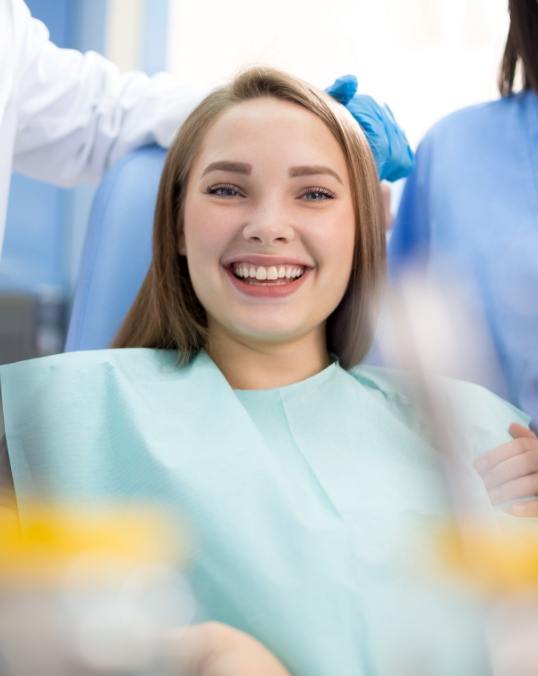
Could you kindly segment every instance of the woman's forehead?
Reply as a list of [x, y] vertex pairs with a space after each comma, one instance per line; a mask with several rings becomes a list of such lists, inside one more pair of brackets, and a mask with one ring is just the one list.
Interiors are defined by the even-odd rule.
[[346, 164], [342, 150], [330, 130], [317, 115], [297, 104], [272, 97], [261, 97], [236, 104], [221, 113], [207, 132], [203, 140], [198, 165], [217, 160], [251, 160], [271, 157], [309, 163], [330, 162], [337, 165], [342, 169]]

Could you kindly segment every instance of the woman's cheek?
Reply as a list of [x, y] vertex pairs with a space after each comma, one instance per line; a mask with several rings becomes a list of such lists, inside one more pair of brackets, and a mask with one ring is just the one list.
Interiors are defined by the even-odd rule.
[[226, 230], [223, 223], [215, 223], [215, 219], [211, 218], [200, 218], [190, 222], [190, 227], [186, 228], [186, 235], [187, 249], [191, 257], [196, 260], [202, 259], [209, 263], [210, 257], [221, 257], [226, 241]]

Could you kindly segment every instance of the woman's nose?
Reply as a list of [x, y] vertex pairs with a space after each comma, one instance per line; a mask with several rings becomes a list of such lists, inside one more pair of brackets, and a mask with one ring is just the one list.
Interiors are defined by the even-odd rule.
[[257, 210], [251, 214], [248, 221], [243, 230], [243, 237], [247, 240], [265, 245], [269, 245], [275, 243], [285, 243], [293, 240], [295, 234], [295, 230], [283, 210], [276, 207], [270, 207]]

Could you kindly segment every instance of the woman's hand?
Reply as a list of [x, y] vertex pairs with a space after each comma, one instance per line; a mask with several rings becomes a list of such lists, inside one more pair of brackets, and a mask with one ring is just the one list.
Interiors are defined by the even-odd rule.
[[[522, 425], [514, 423], [508, 428], [513, 440], [482, 455], [475, 463], [475, 467], [485, 483], [492, 505], [515, 501], [505, 510], [515, 516], [530, 517], [538, 517], [538, 439], [532, 431]], [[517, 502], [522, 498], [526, 500]]]
[[181, 676], [289, 676], [289, 673], [271, 652], [249, 635], [230, 626], [216, 622], [209, 622], [184, 629], [169, 631], [165, 638], [165, 654], [171, 673]]

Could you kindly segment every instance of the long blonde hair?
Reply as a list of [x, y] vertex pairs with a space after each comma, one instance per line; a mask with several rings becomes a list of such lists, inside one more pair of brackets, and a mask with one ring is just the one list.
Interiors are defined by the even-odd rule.
[[337, 141], [344, 154], [350, 178], [353, 205], [355, 214], [355, 243], [351, 275], [347, 289], [340, 303], [327, 320], [327, 347], [329, 352], [337, 356], [344, 368], [349, 368], [361, 360], [371, 344], [373, 320], [376, 316], [380, 289], [384, 281], [386, 262], [384, 222], [376, 167], [367, 141], [362, 131], [341, 105], [322, 92], [297, 78], [270, 68], [252, 68], [237, 76], [230, 84], [209, 94], [190, 115], [181, 128], [168, 153], [161, 178], [156, 207], [153, 236], [153, 253], [150, 268], [134, 302], [113, 343], [113, 347], [151, 347], [177, 350], [181, 361], [187, 363], [207, 342], [207, 316], [191, 285], [186, 258], [178, 254], [178, 242], [183, 230], [184, 203], [189, 172], [210, 126], [223, 111], [241, 102], [261, 97], [271, 97], [296, 104], [313, 113], [324, 122]]

